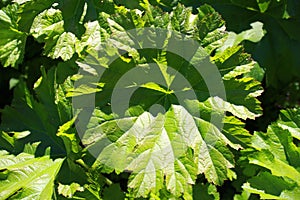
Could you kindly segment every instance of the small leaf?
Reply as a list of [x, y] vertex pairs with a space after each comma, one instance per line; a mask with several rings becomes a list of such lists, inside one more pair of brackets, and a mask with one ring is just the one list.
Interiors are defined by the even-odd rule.
[[220, 49], [221, 52], [226, 51], [224, 50], [230, 47], [235, 46], [241, 43], [242, 41], [247, 40], [248, 40], [252, 42], [257, 42], [261, 40], [265, 33], [264, 32], [262, 28], [263, 28], [263, 23], [259, 22], [255, 22], [250, 24], [252, 28], [252, 29], [241, 32], [242, 33], [237, 34], [233, 32], [229, 32], [227, 40], [225, 41], [223, 45]]
[[65, 32], [61, 35], [60, 35], [55, 46], [53, 50], [54, 50], [52, 57], [54, 58], [58, 58], [60, 57], [65, 61], [71, 59], [73, 55], [75, 52], [75, 45], [77, 41], [77, 39], [75, 35], [73, 33], [69, 32]]
[[271, 2], [271, 0], [257, 0], [258, 5], [261, 13], [263, 13], [268, 10], [268, 8]]
[[82, 192], [84, 191], [84, 188], [82, 187], [77, 183], [72, 183], [69, 185], [64, 185], [60, 183], [59, 184], [58, 189], [58, 193], [64, 196], [65, 197], [70, 198], [74, 197], [73, 196], [77, 191]]

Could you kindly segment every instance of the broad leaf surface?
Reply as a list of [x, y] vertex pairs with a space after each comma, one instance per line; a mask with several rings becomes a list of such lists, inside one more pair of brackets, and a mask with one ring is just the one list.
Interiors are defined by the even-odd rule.
[[1, 172], [0, 185], [0, 195], [1, 199], [48, 199], [48, 200], [52, 199], [53, 192], [54, 186], [54, 181], [63, 161], [62, 159], [58, 159], [53, 161], [47, 156], [36, 158], [32, 155], [26, 153], [22, 153], [16, 156], [8, 154], [9, 153], [5, 151], [0, 151], [0, 168]]
[[[198, 174], [204, 174], [208, 182], [221, 186], [226, 179], [234, 179], [236, 175], [230, 168], [234, 167], [234, 159], [229, 147], [237, 149], [251, 144], [250, 135], [243, 127], [244, 123], [239, 120], [254, 119], [262, 114], [260, 104], [257, 98], [262, 92], [258, 76], [253, 76], [252, 70], [258, 65], [245, 53], [239, 43], [246, 39], [256, 41], [262, 37], [263, 33], [260, 25], [252, 30], [238, 35], [236, 41], [229, 44], [229, 35], [224, 31], [225, 26], [219, 15], [208, 5], [200, 7], [197, 15], [192, 14], [191, 10], [179, 5], [170, 14], [154, 9], [149, 4], [143, 4], [143, 10], [128, 10], [123, 7], [117, 7], [118, 11], [116, 15], [101, 15], [101, 20], [106, 23], [101, 30], [103, 36], [112, 35], [107, 41], [99, 41], [100, 47], [94, 52], [90, 47], [89, 54], [86, 60], [78, 63], [82, 70], [81, 74], [88, 74], [82, 82], [89, 80], [92, 85], [96, 85], [98, 81], [105, 85], [96, 95], [95, 102], [99, 109], [94, 110], [94, 114], [82, 139], [83, 143], [94, 156], [98, 157], [94, 167], [110, 173], [114, 170], [118, 173], [125, 171], [132, 172], [128, 185], [134, 197], [145, 197], [149, 195], [156, 195], [165, 190], [176, 197], [187, 196]], [[192, 65], [198, 62], [206, 63], [210, 61], [218, 67], [226, 92], [226, 97], [222, 97], [217, 94], [211, 94], [203, 78]], [[180, 35], [164, 35], [154, 31], [143, 37], [143, 31], [128, 32], [128, 30], [144, 27], [145, 25], [172, 30], [180, 31], [199, 43], [204, 49], [198, 49], [193, 46], [181, 46], [178, 55], [167, 50], [173, 48], [175, 38], [181, 40]], [[131, 117], [124, 116], [126, 109], [114, 114], [111, 118], [103, 118], [103, 114], [95, 116], [103, 111], [110, 114], [112, 110], [106, 106], [111, 103], [121, 105], [124, 98], [132, 88], [136, 89], [129, 101], [129, 112], [140, 113]], [[132, 76], [134, 80], [120, 83], [120, 79], [124, 78], [129, 71], [134, 69], [143, 74], [152, 74], [152, 76]], [[188, 94], [195, 92], [195, 98], [185, 98], [183, 102], [175, 97], [179, 94]], [[165, 112], [151, 113], [151, 107], [154, 103], [162, 106]], [[117, 103], [112, 101], [112, 94], [115, 89], [120, 97]], [[193, 52], [187, 61], [184, 57], [189, 52]], [[135, 110], [139, 106], [146, 112]], [[153, 47], [143, 49], [144, 44]], [[157, 70], [152, 69], [152, 62]], [[79, 93], [75, 96], [85, 95]], [[154, 40], [159, 37], [159, 41]], [[226, 116], [226, 112], [231, 113]], [[210, 56], [212, 52], [216, 53]]]
[[[211, 182], [218, 185], [222, 184], [225, 179], [232, 178], [231, 172], [229, 168], [233, 168], [233, 157], [229, 150], [226, 148], [226, 144], [231, 144], [227, 138], [220, 135], [222, 134], [217, 128], [205, 121], [192, 116], [181, 106], [177, 106], [173, 105], [169, 111], [164, 115], [153, 116], [149, 113], [145, 113], [141, 115], [136, 119], [134, 124], [113, 143], [107, 146], [101, 151], [101, 144], [108, 139], [102, 136], [106, 134], [114, 127], [111, 123], [110, 129], [105, 128], [107, 122], [102, 125], [102, 134], [98, 134], [98, 138], [90, 138], [95, 136], [93, 135], [86, 136], [84, 141], [93, 140], [95, 144], [90, 145], [89, 148], [99, 149], [101, 152], [95, 165], [103, 165], [109, 172], [112, 168], [119, 172], [126, 171], [132, 171], [132, 175], [129, 183], [129, 186], [137, 196], [144, 196], [150, 192], [156, 193], [161, 189], [163, 184], [166, 184], [169, 191], [177, 196], [186, 191], [195, 182], [195, 174], [204, 173], [206, 178]], [[98, 130], [101, 130], [99, 126]], [[164, 176], [166, 177], [164, 182]]]
[[[281, 112], [280, 119], [275, 123], [269, 126], [267, 133], [256, 132], [252, 138], [252, 147], [257, 150], [248, 155], [249, 162], [267, 169], [269, 171], [260, 172], [258, 176], [249, 179], [248, 182], [243, 185], [244, 190], [251, 193], [259, 194], [261, 198], [268, 199], [296, 199], [300, 197], [299, 188], [300, 190], [300, 173], [299, 168], [300, 150], [294, 140], [298, 137], [299, 121], [299, 109], [282, 110]], [[272, 185], [267, 184], [272, 182]]]

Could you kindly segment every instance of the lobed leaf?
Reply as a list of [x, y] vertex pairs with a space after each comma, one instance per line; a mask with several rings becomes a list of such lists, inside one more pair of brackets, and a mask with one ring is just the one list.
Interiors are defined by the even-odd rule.
[[53, 161], [47, 156], [36, 158], [32, 155], [26, 153], [22, 153], [16, 156], [8, 154], [9, 153], [5, 151], [0, 151], [0, 168], [1, 172], [0, 187], [0, 197], [3, 199], [21, 199], [25, 198], [36, 199], [52, 199], [55, 178], [62, 164], [63, 159], [57, 159]]

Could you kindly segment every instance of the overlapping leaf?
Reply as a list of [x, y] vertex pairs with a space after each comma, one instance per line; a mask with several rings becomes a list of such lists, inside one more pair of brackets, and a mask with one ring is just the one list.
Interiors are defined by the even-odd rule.
[[0, 32], [1, 36], [0, 41], [0, 60], [2, 64], [4, 67], [11, 66], [15, 67], [23, 61], [25, 46], [27, 36], [25, 32], [19, 31], [18, 16], [17, 11], [18, 13], [18, 6], [16, 5], [10, 5], [0, 10]]
[[[171, 49], [174, 42], [166, 36], [163, 42], [159, 33], [153, 33], [153, 39], [142, 38], [146, 32], [137, 32], [132, 35], [126, 35], [126, 31], [134, 28], [138, 28], [144, 24], [150, 24], [154, 23], [154, 26], [167, 29], [171, 26], [174, 31], [178, 29], [193, 36], [205, 47], [208, 55], [212, 51], [217, 51], [216, 55], [211, 60], [217, 65], [223, 78], [227, 99], [223, 99], [225, 107], [224, 110], [232, 113], [236, 116], [243, 119], [253, 119], [261, 114], [260, 102], [255, 98], [261, 94], [262, 90], [259, 83], [254, 78], [261, 78], [257, 76], [253, 77], [252, 70], [257, 69], [257, 64], [250, 59], [250, 56], [242, 52], [241, 46], [236, 46], [239, 42], [232, 47], [227, 46], [221, 49], [222, 45], [226, 43], [228, 35], [221, 30], [224, 29], [223, 23], [218, 15], [208, 6], [201, 7], [198, 15], [187, 14], [191, 11], [180, 6], [169, 16], [164, 13], [164, 18], [169, 18], [169, 24], [157, 24], [152, 21], [158, 21], [162, 14], [151, 12], [152, 13], [145, 12], [146, 14], [142, 16], [137, 12], [120, 9], [120, 13], [115, 17], [109, 18], [106, 16], [107, 23], [109, 26], [106, 31], [113, 34], [109, 42], [113, 43], [115, 46], [109, 48], [102, 46], [106, 52], [98, 53], [106, 56], [106, 62], [112, 62], [108, 59], [116, 57], [122, 58], [113, 62], [107, 70], [113, 72], [106, 73], [102, 80], [111, 91], [121, 75], [140, 64], [156, 62], [160, 68], [164, 65], [175, 69], [188, 80], [192, 90], [203, 100], [209, 98], [209, 92], [205, 84], [207, 84], [195, 69], [191, 66], [193, 58], [201, 57], [201, 51], [197, 51], [190, 46], [181, 46], [180, 52], [190, 52], [192, 58], [187, 61], [177, 55], [166, 52], [160, 52], [152, 50], [145, 50], [138, 52], [133, 48], [138, 47], [143, 48], [143, 43], [148, 43], [154, 47], [160, 48]], [[111, 48], [118, 48], [123, 51], [127, 51], [132, 58], [126, 58], [120, 54], [112, 51]], [[246, 32], [250, 33], [261, 39], [262, 29], [256, 29]], [[180, 19], [182, 24], [189, 24], [190, 27], [178, 27], [178, 19], [176, 19], [178, 13], [186, 18]], [[92, 59], [99, 59], [98, 65], [108, 68], [103, 55], [102, 58], [97, 57]], [[168, 80], [164, 74], [166, 86], [170, 88], [172, 83], [177, 81]], [[155, 91], [156, 96], [166, 95], [166, 92]], [[176, 72], [170, 72], [169, 67], [168, 72], [161, 73], [169, 73], [170, 78], [176, 74]], [[178, 90], [185, 90], [186, 85], [182, 84], [182, 88], [174, 87]], [[157, 101], [150, 94], [148, 100]], [[153, 88], [144, 88], [150, 93]], [[204, 60], [199, 59], [198, 62], [204, 62]], [[206, 22], [208, 16], [210, 23]], [[146, 84], [136, 85], [142, 87]], [[155, 38], [161, 38], [156, 42]], [[209, 27], [204, 27], [209, 23]], [[172, 90], [168, 92], [172, 95]], [[90, 63], [91, 66], [96, 63]], [[115, 39], [113, 35], [117, 35]], [[195, 55], [192, 54], [195, 50]], [[182, 53], [182, 56], [186, 55]]]
[[[53, 4], [51, 8], [45, 10], [35, 17], [33, 23], [31, 27], [30, 32], [38, 41], [45, 44], [44, 49], [44, 53], [48, 56], [54, 59], [61, 58], [65, 61], [70, 60], [75, 53], [79, 54], [83, 51], [86, 46], [90, 46], [87, 48], [93, 48], [99, 45], [98, 42], [100, 42], [100, 27], [98, 21], [88, 22], [83, 25], [82, 20], [79, 24], [80, 19], [74, 19], [72, 12], [67, 8], [68, 2], [63, 1], [58, 4]], [[81, 3], [78, 0], [77, 3]], [[80, 8], [84, 8], [81, 5]], [[80, 35], [79, 32], [83, 32]], [[73, 20], [77, 20], [76, 22]], [[82, 29], [84, 30], [77, 30]]]
[[54, 181], [63, 161], [62, 159], [58, 159], [53, 161], [47, 156], [36, 158], [33, 155], [25, 153], [22, 153], [16, 156], [12, 155], [5, 151], [0, 151], [0, 198], [3, 199], [48, 199], [52, 199], [54, 188]]
[[[299, 126], [298, 127], [299, 119], [299, 109], [292, 110], [282, 110], [280, 119], [274, 124], [269, 126], [267, 133], [258, 132], [254, 134], [252, 141], [252, 145], [255, 151], [248, 155], [249, 162], [269, 170], [260, 172], [258, 176], [249, 179], [248, 182], [243, 185], [244, 190], [251, 193], [259, 194], [261, 198], [268, 199], [296, 199], [300, 197], [300, 173], [299, 168], [300, 150], [298, 145], [294, 141], [297, 137]], [[290, 122], [286, 121], [288, 118]]]
[[29, 131], [32, 133], [23, 139], [22, 143], [42, 141], [41, 146], [41, 150], [48, 146], [52, 146], [52, 150], [56, 153], [60, 154], [65, 151], [61, 139], [56, 136], [57, 131], [60, 125], [68, 121], [71, 117], [71, 109], [70, 102], [65, 98], [66, 88], [69, 85], [67, 80], [64, 86], [57, 83], [57, 69], [53, 68], [47, 74], [43, 68], [43, 76], [35, 83], [35, 95], [30, 94], [30, 92], [26, 84], [22, 81], [16, 86], [15, 93], [15, 97], [11, 106], [6, 106], [2, 112], [2, 117], [1, 129], [7, 131]]
[[[59, 176], [68, 182], [73, 183], [70, 173], [86, 176], [83, 170], [74, 162], [80, 162], [81, 148], [73, 126], [76, 118], [72, 119], [70, 101], [65, 97], [80, 97], [85, 107], [91, 103], [85, 99], [84, 95], [98, 92], [95, 100], [100, 109], [95, 109], [87, 130], [82, 137], [82, 142], [92, 154], [98, 158], [93, 167], [108, 172], [130, 172], [128, 187], [129, 195], [133, 197], [179, 198], [192, 199], [192, 186], [200, 173], [211, 183], [198, 186], [207, 192], [207, 197], [219, 197], [216, 187], [208, 184], [222, 185], [225, 180], [235, 178], [235, 173], [231, 170], [235, 163], [230, 147], [236, 149], [250, 145], [250, 134], [243, 128], [244, 124], [241, 120], [253, 119], [261, 115], [260, 103], [256, 98], [263, 92], [254, 71], [260, 68], [243, 50], [239, 43], [245, 39], [256, 41], [262, 37], [262, 28], [257, 27], [238, 35], [226, 33], [223, 19], [209, 6], [205, 5], [199, 8], [197, 14], [193, 14], [192, 10], [179, 4], [170, 14], [154, 8], [145, 0], [138, 5], [140, 10], [129, 10], [122, 6], [114, 6], [108, 11], [100, 7], [101, 13], [95, 13], [91, 6], [94, 1], [72, 1], [47, 2], [36, 1], [36, 9], [32, 8], [34, 1], [17, 1], [22, 22], [21, 29], [31, 35], [39, 42], [44, 44], [44, 54], [54, 59], [71, 60], [76, 53], [83, 59], [86, 51], [92, 55], [84, 62], [77, 62], [83, 70], [79, 76], [72, 76], [73, 80], [78, 80], [85, 74], [91, 82], [73, 89], [69, 87], [71, 83], [70, 76], [65, 82], [65, 75], [55, 71], [63, 68], [52, 68], [47, 72], [42, 70], [42, 77], [34, 84], [33, 95], [22, 80], [15, 89], [15, 96], [12, 106], [4, 108], [1, 128], [7, 132], [1, 132], [3, 140], [14, 146], [14, 140], [6, 135], [13, 128], [17, 137], [18, 133], [29, 130], [31, 134], [23, 138], [25, 142], [40, 141], [43, 149], [51, 145], [55, 155], [63, 154], [68, 157]], [[14, 66], [21, 62], [26, 38], [25, 33], [17, 31], [18, 27], [13, 24], [18, 20], [3, 11], [2, 15], [6, 32], [9, 28], [9, 39], [17, 38], [17, 45], [8, 48], [10, 53], [0, 57], [3, 64]], [[193, 64], [209, 62], [209, 60], [218, 67], [220, 79], [226, 90], [226, 95], [211, 94], [207, 81], [193, 68]], [[132, 117], [123, 117], [124, 113], [112, 113], [112, 93], [115, 88], [125, 91], [129, 88], [137, 89], [131, 97], [127, 114]], [[60, 185], [59, 193], [69, 198], [76, 193], [86, 192], [94, 198], [99, 198], [99, 187], [90, 190], [75, 183], [69, 186]], [[137, 76], [141, 82], [128, 82], [119, 88], [118, 82], [126, 73], [135, 68], [139, 69], [141, 73], [154, 75], [148, 79]], [[160, 28], [171, 34], [160, 35], [157, 31], [144, 38], [143, 32], [134, 31], [130, 34], [126, 31], [145, 27]], [[185, 37], [195, 41], [198, 45], [172, 46], [176, 40], [183, 40]], [[177, 94], [188, 94], [194, 92], [195, 98], [185, 98], [183, 102], [178, 100]], [[81, 134], [87, 122], [80, 119], [76, 127]], [[160, 105], [163, 109], [153, 114], [152, 104]], [[156, 75], [150, 70], [152, 62], [158, 68]], [[162, 83], [150, 79], [157, 75], [162, 78]], [[112, 5], [111, 1], [104, 1], [100, 5]], [[143, 48], [145, 44], [158, 48]], [[168, 49], [178, 49], [178, 55]], [[186, 35], [173, 34], [172, 31], [177, 31]], [[16, 52], [17, 56], [10, 57], [11, 52]], [[214, 78], [212, 74], [206, 73], [210, 78]], [[66, 69], [61, 72], [69, 74]]]

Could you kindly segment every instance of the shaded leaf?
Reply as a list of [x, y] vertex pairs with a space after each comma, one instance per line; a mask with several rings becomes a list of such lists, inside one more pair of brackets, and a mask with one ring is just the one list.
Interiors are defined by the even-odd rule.
[[9, 130], [22, 131], [27, 130], [31, 132], [28, 136], [22, 139], [22, 144], [29, 142], [33, 142], [42, 141], [40, 151], [50, 146], [52, 147], [52, 153], [57, 154], [66, 153], [60, 138], [55, 135], [60, 125], [70, 119], [72, 112], [70, 102], [66, 100], [65, 93], [66, 93], [65, 88], [68, 84], [57, 84], [56, 81], [57, 72], [55, 68], [52, 68], [47, 75], [43, 68], [42, 71], [42, 77], [35, 83], [34, 95], [30, 94], [29, 90], [24, 82], [22, 80], [16, 87], [14, 93], [14, 98], [12, 106], [6, 106], [2, 113], [2, 119], [1, 128], [4, 130]]

